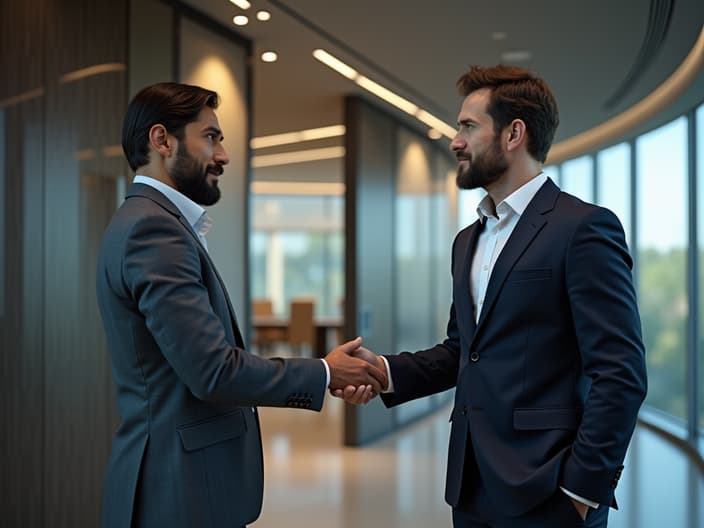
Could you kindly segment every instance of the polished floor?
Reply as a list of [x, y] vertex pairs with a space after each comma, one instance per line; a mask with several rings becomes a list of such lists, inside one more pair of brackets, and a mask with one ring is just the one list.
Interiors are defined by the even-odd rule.
[[[430, 528], [451, 526], [450, 508], [443, 501], [447, 443], [449, 434], [448, 409], [444, 409], [404, 430], [371, 445], [361, 448], [341, 448], [343, 406], [340, 401], [328, 396], [322, 413], [281, 409], [261, 409], [261, 415], [265, 453], [265, 493], [262, 516], [252, 526], [256, 528], [394, 528]], [[672, 445], [646, 429], [638, 428], [628, 453], [617, 495], [620, 509], [610, 513], [609, 528], [704, 528], [704, 476]]]

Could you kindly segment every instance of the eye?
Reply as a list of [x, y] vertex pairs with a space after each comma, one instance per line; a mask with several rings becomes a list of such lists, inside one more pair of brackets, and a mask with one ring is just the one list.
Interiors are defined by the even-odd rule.
[[216, 138], [216, 134], [212, 133], [207, 133], [206, 136], [211, 142], [214, 142]]

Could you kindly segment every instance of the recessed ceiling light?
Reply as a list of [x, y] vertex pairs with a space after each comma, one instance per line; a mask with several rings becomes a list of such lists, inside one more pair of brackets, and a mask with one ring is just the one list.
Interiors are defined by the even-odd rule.
[[248, 9], [251, 7], [251, 3], [247, 0], [230, 0], [230, 2], [244, 10]]
[[500, 41], [501, 40], [505, 40], [507, 37], [507, 33], [502, 31], [495, 31], [497, 32], [492, 32], [491, 35], [492, 40]]
[[242, 15], [238, 15], [233, 17], [233, 21], [235, 25], [239, 26], [243, 26], [247, 24], [248, 24], [249, 20], [247, 16]]
[[528, 50], [509, 50], [501, 54], [502, 61], [509, 62], [522, 62], [530, 60], [532, 57], [532, 52]]
[[443, 134], [439, 131], [436, 129], [433, 128], [429, 129], [427, 134], [429, 138], [433, 140], [437, 140], [441, 138]]
[[263, 10], [259, 10], [256, 14], [257, 19], [261, 21], [266, 21], [270, 20], [271, 16], [270, 12]]
[[267, 62], [269, 63], [274, 62], [278, 59], [278, 55], [273, 51], [266, 51], [261, 54], [261, 59], [263, 62]]

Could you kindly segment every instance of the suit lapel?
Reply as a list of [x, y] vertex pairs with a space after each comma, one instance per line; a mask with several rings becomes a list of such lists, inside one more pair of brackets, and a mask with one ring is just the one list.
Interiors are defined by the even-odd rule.
[[469, 231], [466, 237], [467, 241], [466, 248], [459, 247], [455, 258], [460, 259], [458, 267], [459, 273], [455, 274], [459, 294], [454, 297], [456, 305], [456, 316], [459, 320], [458, 325], [460, 331], [463, 335], [467, 342], [471, 341], [474, 335], [476, 326], [474, 314], [474, 304], [471, 292], [470, 281], [471, 265], [476, 248], [479, 236], [485, 226], [479, 221], [477, 221], [469, 227]]
[[126, 195], [126, 199], [132, 196], [143, 196], [157, 203], [167, 211], [178, 218], [179, 222], [194, 239], [203, 252], [219, 283], [230, 313], [231, 322], [236, 341], [235, 345], [243, 347], [244, 343], [238, 325], [235, 312], [231, 302], [224, 283], [218, 271], [207, 250], [203, 247], [201, 242], [193, 228], [183, 216], [179, 209], [164, 195], [156, 189], [148, 185], [139, 183], [133, 183]]
[[543, 214], [552, 210], [560, 190], [549, 178], [536, 194], [526, 208], [510, 236], [495, 264], [487, 288], [483, 308], [476, 326], [474, 335], [476, 336], [483, 326], [505, 282], [508, 275], [518, 260], [547, 222]]

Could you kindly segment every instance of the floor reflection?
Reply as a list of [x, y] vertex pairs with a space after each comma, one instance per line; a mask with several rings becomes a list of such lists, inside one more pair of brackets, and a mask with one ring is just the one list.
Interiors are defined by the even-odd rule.
[[[447, 421], [448, 409], [444, 409], [406, 429], [369, 446], [357, 449], [340, 447], [342, 443], [343, 406], [340, 401], [328, 397], [322, 414], [284, 409], [260, 409], [265, 449], [265, 495], [262, 515], [253, 528], [333, 528], [390, 527], [421, 528], [451, 526], [450, 508], [443, 501], [449, 425]], [[704, 477], [676, 448], [647, 429], [638, 428], [630, 447], [617, 494], [620, 510], [611, 510], [609, 528], [704, 528]]]

